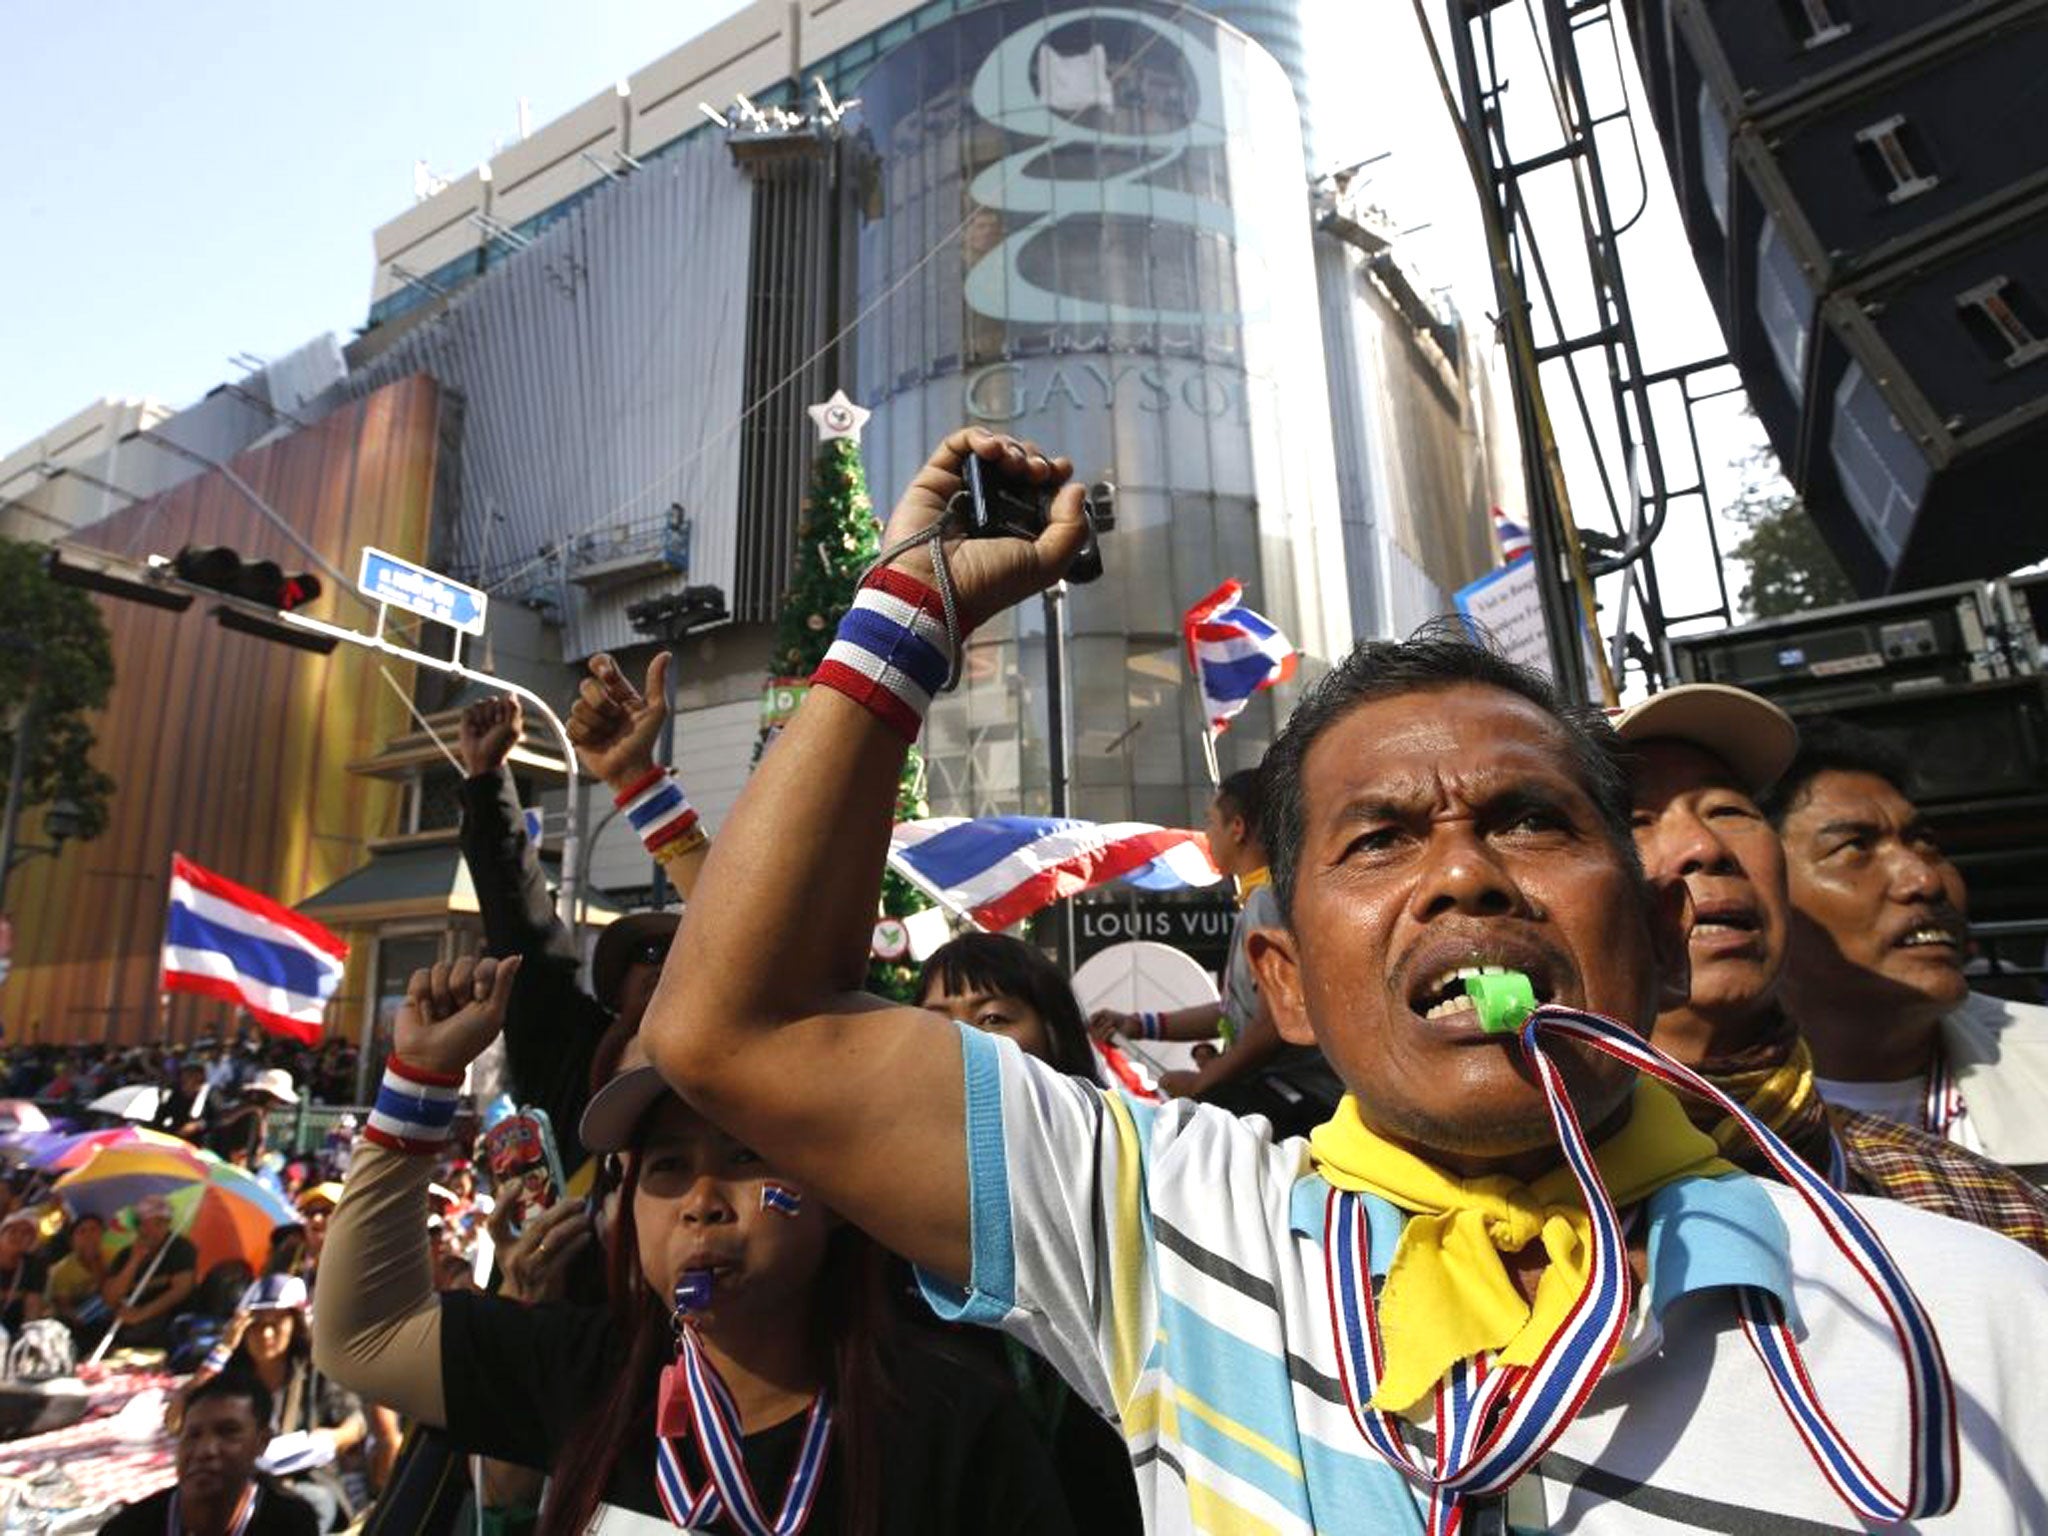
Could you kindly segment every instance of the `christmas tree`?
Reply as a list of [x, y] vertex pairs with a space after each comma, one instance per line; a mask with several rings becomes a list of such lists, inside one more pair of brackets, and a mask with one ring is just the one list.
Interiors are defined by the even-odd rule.
[[[833, 641], [837, 625], [851, 605], [861, 576], [880, 552], [879, 530], [866, 482], [858, 435], [869, 414], [837, 391], [831, 400], [809, 408], [821, 436], [800, 518], [790, 582], [782, 601], [760, 749], [765, 749], [796, 703]], [[893, 958], [871, 956], [868, 989], [904, 1002], [911, 1000], [917, 969], [905, 952]], [[921, 755], [912, 748], [901, 775], [895, 814], [898, 821], [926, 816]], [[885, 874], [879, 919], [901, 919], [931, 906], [917, 890], [892, 871]], [[894, 940], [901, 929], [885, 929]]]

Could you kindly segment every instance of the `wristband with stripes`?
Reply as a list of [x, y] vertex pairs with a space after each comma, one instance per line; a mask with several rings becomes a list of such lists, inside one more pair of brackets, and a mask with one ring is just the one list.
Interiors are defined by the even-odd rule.
[[698, 814], [688, 801], [672, 768], [650, 768], [646, 774], [615, 795], [615, 805], [622, 811], [650, 854], [660, 858], [669, 846], [693, 838], [703, 841]]
[[1156, 1011], [1140, 1011], [1137, 1015], [1140, 1038], [1149, 1041], [1156, 1041], [1162, 1039], [1162, 1015]]
[[811, 682], [832, 688], [867, 708], [907, 741], [915, 741], [934, 695], [946, 686], [951, 670], [951, 650], [942, 601], [932, 587], [887, 566], [869, 574], [839, 626], [835, 640]]
[[447, 1142], [459, 1099], [462, 1077], [432, 1073], [405, 1062], [394, 1053], [390, 1056], [363, 1134], [365, 1140], [387, 1149], [410, 1154], [438, 1153]]

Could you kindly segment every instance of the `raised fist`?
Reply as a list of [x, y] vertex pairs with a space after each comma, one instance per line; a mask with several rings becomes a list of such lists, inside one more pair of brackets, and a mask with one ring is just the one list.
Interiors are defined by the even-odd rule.
[[472, 778], [501, 769], [523, 734], [523, 707], [516, 695], [507, 694], [474, 702], [462, 712], [458, 733], [458, 753], [466, 774]]
[[500, 1032], [521, 960], [518, 956], [505, 959], [467, 957], [414, 971], [394, 1025], [394, 1049], [407, 1063], [429, 1072], [458, 1077]]
[[[885, 547], [930, 526], [944, 515], [949, 500], [964, 488], [963, 468], [973, 455], [1008, 479], [1055, 492], [1045, 529], [1034, 539], [1003, 537], [975, 539], [946, 538], [945, 549], [964, 631], [1059, 581], [1085, 540], [1084, 488], [1071, 480], [1072, 464], [1063, 457], [1050, 457], [1034, 444], [968, 426], [949, 433], [905, 490], [890, 517], [883, 537]], [[934, 581], [930, 549], [920, 545], [893, 559], [891, 566], [929, 585]]]

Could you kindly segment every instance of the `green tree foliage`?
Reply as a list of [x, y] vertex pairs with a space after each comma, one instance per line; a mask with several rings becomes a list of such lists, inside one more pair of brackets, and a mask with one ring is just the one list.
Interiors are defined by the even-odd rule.
[[[837, 437], [819, 446], [799, 524], [790, 585], [783, 597], [774, 654], [777, 674], [784, 679], [807, 679], [826, 656], [840, 620], [851, 605], [861, 576], [880, 552], [879, 535], [857, 440]], [[912, 749], [899, 782], [896, 816], [901, 821], [927, 816], [921, 755]], [[903, 1001], [910, 1001], [917, 968], [908, 963], [873, 960], [867, 989]], [[884, 878], [880, 915], [900, 918], [924, 909], [931, 904], [913, 887], [891, 871]]]
[[1783, 479], [1771, 450], [1759, 447], [1737, 463], [1743, 486], [1735, 502], [1724, 509], [1727, 517], [1746, 530], [1728, 553], [1746, 569], [1738, 600], [1741, 609], [1755, 620], [1782, 617], [1855, 600], [1857, 593], [1822, 538], [1798, 496]]
[[87, 715], [106, 706], [115, 679], [110, 635], [96, 605], [84, 591], [54, 583], [41, 567], [42, 546], [0, 538], [0, 776], [11, 767], [17, 731], [29, 731], [23, 810], [62, 798], [78, 805], [82, 838], [95, 837], [104, 829], [114, 781], [91, 764], [94, 735]]

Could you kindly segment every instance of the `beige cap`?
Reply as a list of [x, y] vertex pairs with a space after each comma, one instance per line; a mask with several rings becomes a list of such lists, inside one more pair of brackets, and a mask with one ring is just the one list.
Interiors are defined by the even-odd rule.
[[594, 1153], [620, 1152], [630, 1146], [636, 1125], [648, 1111], [671, 1092], [667, 1084], [652, 1065], [637, 1031], [626, 1043], [615, 1075], [589, 1099], [579, 1126], [579, 1138], [587, 1150]]
[[1617, 734], [1631, 743], [1665, 738], [1688, 743], [1714, 754], [1734, 770], [1748, 794], [1762, 794], [1788, 769], [1799, 746], [1798, 727], [1782, 709], [1752, 692], [1722, 684], [1695, 683], [1675, 686], [1616, 713], [1613, 723]]

